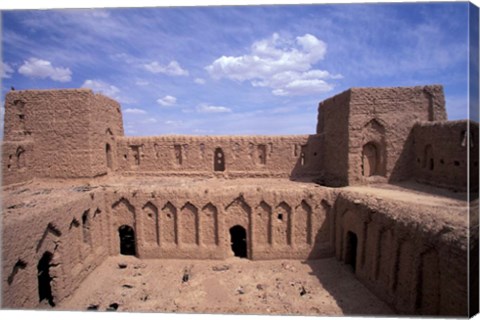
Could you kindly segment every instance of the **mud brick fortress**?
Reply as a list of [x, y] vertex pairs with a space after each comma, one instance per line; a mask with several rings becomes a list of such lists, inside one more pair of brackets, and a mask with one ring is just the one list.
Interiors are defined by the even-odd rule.
[[469, 312], [469, 289], [478, 303], [478, 270], [469, 276], [469, 268], [478, 268], [478, 215], [469, 214], [468, 200], [474, 211], [478, 203], [478, 124], [467, 121], [447, 121], [443, 89], [440, 85], [398, 88], [353, 88], [319, 103], [316, 134], [283, 136], [176, 136], [124, 137], [120, 104], [88, 89], [10, 91], [6, 96], [2, 168], [2, 308], [35, 308], [46, 301], [53, 306], [72, 295], [86, 277], [111, 255], [133, 255], [140, 259], [226, 259], [234, 256], [254, 260], [288, 259], [305, 260], [336, 257], [339, 264], [349, 264], [358, 281], [400, 314], [466, 316]]

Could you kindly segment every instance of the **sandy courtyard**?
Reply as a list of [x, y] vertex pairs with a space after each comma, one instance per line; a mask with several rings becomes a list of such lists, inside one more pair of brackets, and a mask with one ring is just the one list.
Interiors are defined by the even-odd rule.
[[315, 315], [388, 315], [394, 313], [391, 309], [372, 294], [354, 277], [348, 266], [341, 265], [333, 258], [303, 262], [291, 260], [253, 261], [236, 258], [231, 258], [223, 261], [153, 260], [142, 260], [128, 256], [109, 257], [102, 265], [91, 273], [74, 294], [59, 305], [57, 309], [66, 310], [132, 311], [200, 313]]

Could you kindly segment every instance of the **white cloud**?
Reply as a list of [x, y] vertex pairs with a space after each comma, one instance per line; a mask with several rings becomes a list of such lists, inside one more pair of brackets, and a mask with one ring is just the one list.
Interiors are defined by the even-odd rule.
[[197, 78], [193, 81], [197, 84], [198, 84], [202, 85], [205, 84], [205, 80], [201, 78]]
[[148, 81], [139, 79], [137, 80], [136, 80], [135, 84], [138, 86], [146, 86], [150, 84]]
[[182, 121], [178, 120], [167, 120], [163, 123], [169, 126], [172, 126], [177, 127], [181, 125], [182, 123]]
[[123, 111], [126, 114], [146, 114], [147, 112], [145, 110], [136, 108], [128, 108]]
[[156, 74], [159, 73], [163, 73], [172, 76], [188, 76], [189, 72], [181, 67], [177, 61], [171, 61], [168, 65], [164, 66], [159, 64], [157, 61], [154, 61], [148, 64], [144, 64], [144, 67], [146, 70]]
[[145, 124], [157, 123], [157, 119], [153, 118], [148, 118], [144, 120], [143, 119], [142, 123]]
[[0, 78], [10, 78], [12, 73], [14, 72], [14, 70], [11, 66], [4, 62], [1, 62], [0, 67], [1, 67], [0, 72]]
[[222, 106], [215, 106], [203, 103], [196, 107], [196, 111], [200, 113], [228, 113], [233, 111], [229, 108]]
[[129, 96], [122, 95], [120, 89], [114, 85], [105, 82], [101, 80], [95, 79], [88, 79], [82, 84], [81, 88], [88, 88], [92, 89], [95, 93], [100, 93], [113, 99], [121, 103], [125, 103], [130, 104], [137, 103], [135, 99], [133, 99]]
[[55, 67], [52, 65], [50, 61], [43, 60], [33, 57], [24, 62], [24, 63], [18, 70], [19, 73], [25, 76], [33, 78], [43, 78], [41, 79], [49, 78], [55, 81], [62, 82], [67, 82], [71, 81], [71, 77], [72, 73], [69, 68]]
[[205, 68], [214, 79], [225, 78], [240, 81], [250, 81], [253, 86], [271, 88], [274, 95], [297, 95], [326, 92], [333, 89], [333, 85], [326, 82], [325, 79], [339, 79], [341, 75], [331, 75], [328, 71], [313, 69], [313, 65], [324, 59], [326, 53], [327, 45], [322, 41], [310, 34], [298, 37], [294, 41], [282, 38], [276, 33], [270, 38], [261, 40], [252, 44], [249, 54], [235, 57], [229, 56], [222, 56]]
[[168, 95], [162, 98], [159, 98], [157, 101], [157, 103], [163, 106], [171, 106], [175, 105], [177, 100], [176, 97]]
[[92, 80], [88, 79], [83, 83], [81, 87], [84, 88], [89, 88], [96, 92], [101, 93], [112, 98], [117, 99], [118, 99], [118, 95], [120, 91], [116, 86], [112, 85], [100, 80]]

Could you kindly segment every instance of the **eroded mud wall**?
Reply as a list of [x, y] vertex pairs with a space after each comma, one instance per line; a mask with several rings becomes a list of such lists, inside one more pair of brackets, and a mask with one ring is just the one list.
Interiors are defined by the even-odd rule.
[[333, 227], [330, 213], [331, 201], [328, 192], [312, 192], [312, 190], [287, 190], [263, 189], [260, 194], [258, 187], [223, 188], [203, 188], [191, 190], [168, 188], [151, 192], [139, 191], [108, 193], [107, 198], [109, 217], [109, 236], [110, 254], [115, 255], [120, 253], [121, 242], [119, 231], [122, 226], [128, 226], [134, 229], [137, 254], [139, 258], [223, 259], [232, 256], [230, 229], [235, 226], [240, 226], [246, 231], [247, 255], [249, 259], [267, 259], [290, 258], [301, 259], [325, 257], [332, 254], [331, 231]]
[[[119, 105], [114, 101], [100, 95], [94, 95], [90, 89], [63, 89], [61, 90], [41, 90], [11, 91], [6, 95], [5, 104], [5, 118], [2, 173], [4, 185], [24, 181], [28, 178], [66, 178], [93, 177], [106, 173], [106, 142], [111, 141], [111, 147], [116, 148], [112, 136], [123, 135], [122, 120]], [[17, 170], [9, 161], [18, 161], [22, 170]]]
[[[63, 205], [54, 206], [47, 204], [40, 210], [33, 206], [34, 200], [30, 201], [31, 205], [18, 208], [4, 209], [2, 240], [2, 308], [38, 308], [39, 305], [56, 304], [74, 292], [89, 273], [102, 263], [108, 255], [108, 249], [106, 243], [108, 229], [106, 213], [103, 207], [103, 195], [86, 192], [80, 190], [81, 196], [76, 196], [70, 201]], [[51, 292], [51, 302], [46, 299], [41, 299], [40, 290]], [[50, 256], [46, 270], [39, 267], [44, 256]], [[40, 280], [48, 270], [47, 282], [42, 284]]]
[[319, 104], [317, 123], [317, 134], [321, 137], [323, 149], [322, 150], [322, 155], [323, 183], [329, 186], [343, 186], [348, 184], [348, 140], [349, 134], [348, 129], [350, 94], [350, 90], [348, 90], [324, 101]]
[[[354, 273], [370, 290], [400, 313], [405, 314], [456, 316], [466, 316], [468, 299], [467, 290], [467, 251], [466, 228], [449, 227], [436, 223], [435, 208], [427, 215], [421, 210], [428, 210], [421, 206], [414, 208], [408, 205], [396, 204], [385, 205], [381, 200], [363, 198], [358, 195], [349, 195], [341, 192], [334, 205], [335, 217], [335, 250], [337, 259], [351, 265]], [[464, 208], [457, 208], [450, 214], [466, 214]]]
[[[412, 142], [410, 138], [410, 132], [414, 124], [418, 121], [443, 121], [447, 119], [443, 90], [442, 86], [431, 85], [427, 86], [396, 88], [351, 88], [349, 127], [349, 184], [355, 184], [362, 183], [369, 180], [369, 176], [384, 176], [390, 181], [397, 181], [407, 179], [411, 177], [412, 160], [410, 156], [410, 151], [412, 147]], [[367, 169], [368, 163], [365, 147], [370, 143], [375, 149], [375, 166], [369, 173]]]
[[96, 176], [116, 171], [118, 166], [116, 156], [117, 152], [116, 147], [118, 138], [124, 135], [122, 115], [120, 105], [115, 101], [102, 95], [95, 94], [93, 101], [93, 111], [90, 116], [90, 140], [92, 169], [93, 175]]
[[[467, 126], [467, 121], [451, 121], [447, 122], [422, 122], [413, 127], [414, 151], [414, 177], [419, 182], [460, 191], [467, 191], [468, 177], [468, 152], [472, 155], [477, 155], [477, 159], [471, 156], [470, 171], [470, 176], [478, 176], [478, 124], [471, 122], [469, 132]], [[478, 190], [478, 183], [473, 183], [470, 190]], [[473, 178], [471, 182], [476, 182]]]
[[245, 176], [256, 177], [269, 176], [292, 177], [318, 174], [322, 166], [321, 157], [321, 142], [317, 136], [300, 136], [224, 136], [210, 137], [180, 136], [138, 137], [126, 137], [118, 139], [117, 150], [117, 162], [119, 170], [125, 174], [202, 175], [216, 175], [232, 177], [241, 177]]
[[19, 183], [31, 180], [33, 177], [33, 172], [35, 161], [33, 157], [34, 151], [34, 146], [31, 140], [25, 139], [27, 140], [2, 142], [2, 184], [6, 185], [14, 183]]
[[377, 181], [390, 182], [408, 179], [413, 175], [412, 167], [413, 159], [411, 154], [413, 146], [410, 132], [414, 124], [418, 121], [442, 121], [446, 120], [445, 104], [442, 86], [431, 85], [427, 86], [396, 88], [353, 88], [324, 101], [319, 106], [317, 132], [323, 139], [323, 147], [322, 151], [324, 175], [324, 184], [331, 186], [362, 184]]

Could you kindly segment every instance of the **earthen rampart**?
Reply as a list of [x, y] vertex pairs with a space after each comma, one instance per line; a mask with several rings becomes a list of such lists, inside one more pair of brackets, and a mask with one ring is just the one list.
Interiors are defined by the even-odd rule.
[[122, 137], [117, 140], [117, 171], [123, 174], [130, 175], [142, 174], [147, 175], [177, 175], [231, 177], [282, 177], [286, 178], [310, 175], [319, 175], [321, 170], [321, 148], [319, 139], [315, 136], [300, 135], [296, 136], [177, 136], [141, 137]]
[[[3, 305], [10, 307], [35, 308], [38, 304], [38, 293], [35, 286], [26, 285], [37, 281], [37, 263], [47, 251], [51, 256], [52, 288], [56, 303], [63, 300], [75, 290], [86, 276], [108, 256], [117, 255], [124, 250], [133, 250], [133, 254], [141, 259], [225, 259], [233, 255], [230, 244], [231, 231], [240, 226], [246, 233], [246, 257], [253, 260], [278, 259], [293, 259], [308, 260], [336, 256], [338, 260], [350, 265], [358, 279], [401, 314], [424, 314], [461, 315], [466, 313], [467, 305], [467, 247], [466, 228], [463, 217], [466, 210], [461, 201], [452, 201], [442, 213], [443, 226], [438, 223], [438, 206], [430, 195], [431, 203], [415, 204], [382, 197], [374, 197], [356, 191], [325, 188], [306, 183], [290, 182], [276, 185], [265, 178], [255, 183], [226, 183], [220, 191], [209, 181], [192, 183], [186, 178], [176, 184], [164, 178], [156, 178], [148, 184], [141, 185], [132, 181], [123, 186], [59, 187], [39, 191], [35, 189], [22, 191], [29, 196], [29, 214], [23, 213], [26, 208], [19, 205], [20, 194], [12, 194], [7, 201], [4, 239], [16, 238], [16, 246], [3, 241]], [[131, 230], [133, 245], [118, 245], [122, 230]], [[46, 202], [61, 198], [58, 205], [50, 208], [48, 214], [42, 210]], [[31, 226], [28, 233], [22, 231], [26, 225]]]
[[[419, 182], [449, 188], [458, 191], [467, 191], [468, 181], [469, 177], [468, 166], [470, 162], [470, 176], [478, 176], [478, 123], [470, 122], [466, 121], [432, 122], [422, 122], [417, 124], [413, 127], [412, 134], [414, 145], [413, 151], [415, 160], [414, 173], [415, 179]], [[476, 179], [472, 179], [471, 190], [478, 190], [478, 184], [475, 184]], [[471, 159], [468, 158], [469, 154], [473, 155]], [[471, 126], [469, 131], [467, 126]]]
[[255, 260], [276, 259], [298, 259], [306, 261], [334, 256], [348, 266], [362, 283], [399, 313], [412, 314], [466, 316], [468, 311], [468, 249], [478, 247], [478, 233], [468, 241], [466, 191], [478, 190], [478, 183], [468, 186], [467, 168], [478, 176], [478, 132], [478, 124], [465, 121], [447, 121], [442, 87], [436, 85], [407, 88], [353, 88], [320, 103], [316, 134], [288, 136], [185, 136], [125, 137], [119, 103], [88, 90], [11, 91], [6, 95], [4, 140], [2, 146], [3, 209], [2, 306], [13, 308], [36, 308], [44, 300], [53, 305], [71, 295], [88, 275], [109, 256], [132, 255], [142, 259], [224, 259], [234, 256]]
[[3, 158], [8, 161], [2, 161], [2, 185], [21, 182], [33, 178], [74, 178], [99, 176], [108, 173], [105, 164], [105, 152], [106, 144], [111, 143], [111, 148], [115, 148], [114, 136], [123, 136], [122, 118], [119, 104], [111, 99], [98, 95], [93, 94], [91, 90], [83, 89], [65, 89], [61, 90], [45, 90], [11, 91], [6, 95]]

